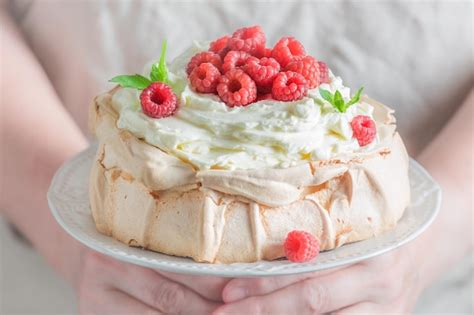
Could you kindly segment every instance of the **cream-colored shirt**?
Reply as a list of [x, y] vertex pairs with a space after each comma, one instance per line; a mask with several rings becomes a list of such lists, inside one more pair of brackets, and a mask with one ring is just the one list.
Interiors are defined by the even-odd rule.
[[[347, 85], [354, 89], [364, 85], [366, 94], [396, 109], [398, 127], [409, 146], [410, 154], [415, 155], [435, 135], [454, 112], [473, 85], [472, 3], [468, 1], [364, 2], [275, 2], [271, 3], [260, 1], [242, 3], [238, 1], [227, 2], [89, 0], [10, 0], [12, 13], [32, 49], [44, 68], [62, 101], [83, 131], [87, 134], [87, 108], [95, 95], [112, 87], [108, 80], [115, 75], [140, 72], [147, 61], [158, 57], [162, 40], [168, 39], [168, 55], [171, 59], [185, 49], [193, 39], [213, 39], [245, 25], [260, 24], [266, 32], [268, 44], [272, 45], [281, 35], [292, 35], [299, 39], [313, 56], [328, 63], [333, 72], [342, 77]], [[431, 290], [433, 298], [418, 307], [420, 311], [441, 310], [433, 306], [442, 303], [444, 294]], [[459, 299], [464, 293], [450, 295], [449, 299], [459, 301], [454, 304], [465, 310], [470, 306]], [[468, 274], [472, 263], [468, 262], [461, 272]], [[451, 306], [450, 311], [459, 310]]]
[[272, 3], [259, 1], [241, 4], [237, 1], [224, 3], [210, 2], [170, 1], [70, 0], [13, 0], [11, 4], [15, 16], [30, 45], [42, 64], [61, 99], [83, 130], [86, 131], [87, 108], [93, 96], [111, 87], [108, 81], [114, 75], [140, 72], [146, 62], [159, 56], [161, 40], [168, 39], [169, 58], [173, 58], [187, 47], [193, 39], [214, 39], [243, 25], [260, 24], [266, 32], [268, 44], [272, 45], [281, 35], [292, 35], [299, 39], [311, 54], [324, 61], [354, 89], [364, 85], [366, 94], [396, 109], [399, 129], [409, 145], [410, 153], [415, 154], [436, 134], [462, 101], [473, 84], [472, 31], [468, 21], [472, 21], [472, 6], [467, 2], [437, 2], [389, 3], [364, 2]]

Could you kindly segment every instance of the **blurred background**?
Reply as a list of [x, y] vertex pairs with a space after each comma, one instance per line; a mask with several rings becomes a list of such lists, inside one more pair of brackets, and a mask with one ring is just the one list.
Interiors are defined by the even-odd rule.
[[[451, 116], [473, 85], [473, 3], [469, 1], [306, 1], [302, 2], [268, 1], [200, 1], [42, 0], [7, 0], [9, 9], [33, 51], [43, 66], [61, 99], [83, 130], [87, 133], [87, 107], [95, 95], [113, 86], [107, 81], [116, 74], [140, 72], [145, 63], [158, 57], [162, 40], [168, 39], [168, 59], [175, 57], [195, 40], [212, 39], [231, 32], [239, 27], [260, 24], [266, 33], [269, 47], [282, 35], [291, 35], [299, 39], [310, 53], [318, 59], [326, 62], [335, 74], [342, 77], [347, 85], [354, 89], [364, 85], [367, 94], [395, 109], [401, 135], [410, 142], [409, 153], [415, 156]], [[66, 314], [75, 312], [75, 302], [72, 289], [52, 271], [40, 257], [0, 219], [0, 256], [0, 314]], [[473, 314], [473, 257], [471, 256], [454, 268], [423, 295], [416, 310], [418, 314], [453, 313]]]

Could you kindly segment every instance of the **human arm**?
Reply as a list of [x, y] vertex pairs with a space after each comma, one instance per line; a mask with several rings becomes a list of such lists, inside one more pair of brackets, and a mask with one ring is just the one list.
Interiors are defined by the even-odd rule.
[[107, 257], [91, 252], [74, 240], [60, 228], [50, 213], [46, 198], [46, 193], [55, 170], [66, 160], [87, 146], [87, 141], [61, 103], [39, 62], [26, 44], [6, 9], [2, 7], [0, 11], [0, 22], [1, 54], [0, 62], [1, 76], [0, 88], [1, 102], [1, 181], [0, 204], [1, 213], [23, 234], [36, 249], [78, 292], [80, 312], [104, 314], [157, 312], [209, 313], [218, 303], [210, 300], [220, 295], [222, 285], [219, 279], [196, 278], [156, 272], [145, 268], [119, 262]]
[[414, 241], [390, 253], [344, 268], [324, 272], [293, 276], [252, 279], [234, 279], [224, 288], [223, 299], [227, 304], [219, 309], [215, 314], [233, 313], [237, 310], [245, 312], [267, 314], [291, 312], [298, 314], [336, 312], [347, 314], [358, 313], [409, 313], [422, 290], [428, 286], [433, 280], [473, 249], [472, 228], [473, 169], [472, 165], [473, 151], [473, 114], [474, 90], [443, 129], [417, 158], [439, 183], [443, 191], [443, 199], [439, 215], [427, 231]]

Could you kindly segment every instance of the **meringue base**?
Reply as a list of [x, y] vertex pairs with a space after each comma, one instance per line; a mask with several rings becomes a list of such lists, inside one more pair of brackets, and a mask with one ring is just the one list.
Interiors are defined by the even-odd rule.
[[[216, 172], [232, 172], [212, 170], [212, 176], [206, 177], [209, 173], [196, 171], [184, 162], [144, 142], [125, 130], [121, 130], [116, 127], [117, 114], [111, 104], [112, 91], [96, 98], [91, 108], [90, 123], [99, 140], [99, 149], [91, 170], [90, 183], [91, 208], [96, 227], [100, 232], [127, 244], [171, 255], [189, 257], [199, 262], [226, 263], [272, 260], [284, 257], [283, 243], [287, 233], [293, 230], [304, 230], [319, 238], [321, 250], [330, 250], [347, 243], [368, 239], [394, 227], [408, 205], [410, 197], [408, 175], [408, 156], [400, 136], [396, 133], [386, 147], [369, 156], [344, 161], [336, 160], [323, 163], [311, 163], [303, 169], [312, 180], [312, 184], [297, 187], [298, 197], [287, 204], [275, 205], [263, 200], [254, 200], [245, 194], [230, 193], [232, 184], [215, 184]], [[149, 157], [153, 154], [160, 156], [155, 162]]]

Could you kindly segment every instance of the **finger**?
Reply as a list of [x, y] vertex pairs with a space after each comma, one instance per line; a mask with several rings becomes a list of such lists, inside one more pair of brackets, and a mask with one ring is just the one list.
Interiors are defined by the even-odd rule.
[[103, 293], [95, 299], [88, 299], [89, 303], [85, 305], [80, 303], [79, 308], [78, 315], [104, 314], [102, 315], [129, 314], [163, 315], [163, 313], [131, 297], [127, 294], [111, 288], [105, 289], [105, 287]]
[[361, 271], [363, 267], [358, 265], [344, 269], [338, 272], [319, 277], [307, 279], [265, 295], [250, 297], [233, 303], [227, 304], [219, 308], [214, 314], [230, 314], [234, 313], [251, 314], [307, 314], [305, 313], [318, 314], [333, 311], [356, 303], [365, 301], [367, 293], [367, 286], [365, 281], [365, 274]]
[[206, 300], [191, 290], [158, 274], [153, 270], [133, 265], [129, 265], [127, 272], [119, 275], [125, 277], [114, 283], [118, 288], [149, 305], [167, 314], [209, 314], [218, 307], [217, 303]]
[[362, 302], [364, 303], [359, 303], [339, 310], [334, 312], [331, 312], [331, 315], [358, 315], [387, 314], [394, 313], [392, 312], [387, 312], [387, 310], [380, 309], [380, 305], [368, 302]]
[[232, 278], [227, 278], [208, 276], [196, 276], [173, 273], [156, 270], [159, 274], [173, 281], [181, 284], [189, 288], [198, 294], [204, 297], [209, 300], [218, 302], [222, 302], [222, 293], [223, 289], [226, 285]]
[[286, 276], [251, 278], [236, 278], [231, 280], [224, 288], [222, 292], [222, 298], [225, 303], [234, 302], [241, 299], [252, 296], [264, 295], [306, 279], [328, 275], [344, 269], [351, 268], [346, 266], [322, 271]]

